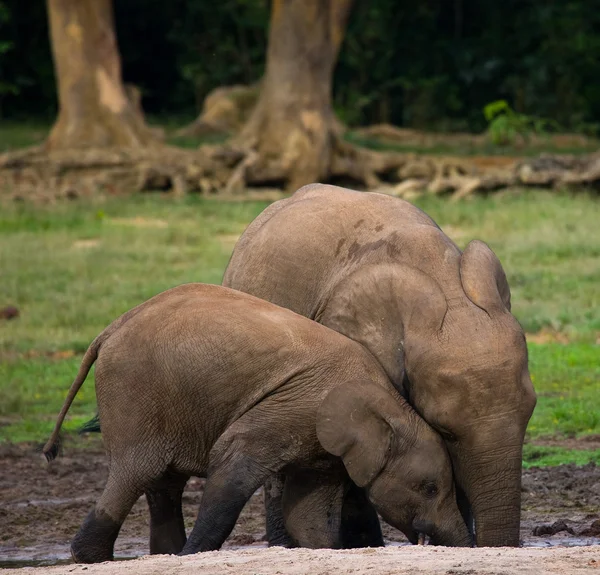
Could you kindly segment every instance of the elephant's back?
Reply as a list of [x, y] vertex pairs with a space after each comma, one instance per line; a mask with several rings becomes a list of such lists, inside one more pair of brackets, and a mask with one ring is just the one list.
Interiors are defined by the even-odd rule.
[[419, 208], [404, 200], [387, 194], [372, 192], [364, 192], [327, 184], [317, 184], [305, 185], [289, 198], [283, 201], [287, 202], [286, 207], [290, 208], [297, 204], [303, 204], [306, 208], [310, 202], [315, 208], [329, 209], [343, 217], [349, 219], [352, 224], [361, 219], [368, 217], [382, 218], [386, 224], [398, 226], [411, 224], [436, 226], [435, 221]]
[[234, 250], [223, 281], [225, 285], [263, 298], [312, 318], [316, 317], [324, 300], [337, 283], [362, 266], [372, 264], [414, 265], [426, 273], [437, 274], [441, 266], [456, 266], [461, 252], [426, 213], [406, 201], [383, 194], [353, 191], [335, 186], [313, 184], [300, 189], [291, 197], [274, 204], [249, 225]]
[[[102, 345], [96, 365], [97, 398], [103, 427], [107, 418], [126, 423], [129, 430], [160, 426], [164, 435], [196, 434], [207, 450], [227, 427], [264, 398], [295, 378], [311, 380], [311, 373], [321, 373], [325, 379], [333, 375], [335, 363], [341, 361], [341, 370], [360, 371], [369, 367], [369, 359], [360, 358], [360, 346], [327, 328], [294, 313], [254, 297], [219, 286], [188, 284], [162, 293], [138, 307], [138, 312], [107, 339]], [[108, 427], [112, 429], [122, 427], [119, 423]]]

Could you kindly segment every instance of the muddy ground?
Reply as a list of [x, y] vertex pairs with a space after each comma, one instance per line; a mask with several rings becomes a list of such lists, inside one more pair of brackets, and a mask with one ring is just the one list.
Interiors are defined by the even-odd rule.
[[[69, 557], [69, 542], [103, 489], [107, 474], [107, 464], [99, 438], [93, 437], [78, 442], [78, 446], [66, 441], [63, 456], [48, 466], [32, 446], [0, 446], [0, 567], [10, 567], [40, 561], [47, 564]], [[600, 544], [600, 466], [590, 464], [583, 467], [568, 465], [552, 468], [524, 470], [523, 475], [523, 507], [521, 537], [526, 547], [547, 547], [559, 545], [584, 546]], [[229, 549], [243, 548], [247, 550], [264, 547], [264, 521], [262, 493], [258, 492], [247, 505], [225, 547]], [[116, 544], [115, 554], [119, 557], [134, 557], [148, 553], [148, 515], [144, 498], [137, 503], [125, 523]], [[192, 478], [188, 484], [184, 498], [184, 511], [188, 532], [193, 523], [203, 489], [203, 480]], [[384, 524], [384, 532], [387, 542], [398, 545], [407, 544], [404, 535]], [[600, 549], [597, 558], [600, 574]]]

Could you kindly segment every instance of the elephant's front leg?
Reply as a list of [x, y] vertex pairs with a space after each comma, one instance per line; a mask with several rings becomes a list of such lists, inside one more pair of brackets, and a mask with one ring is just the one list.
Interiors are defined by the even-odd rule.
[[263, 466], [259, 460], [253, 459], [252, 455], [232, 453], [225, 464], [210, 469], [208, 475], [197, 518], [193, 529], [180, 555], [186, 555], [199, 552], [217, 550], [221, 547], [233, 529], [238, 518], [244, 506], [257, 489], [258, 489], [272, 472]]
[[344, 497], [342, 509], [342, 519], [341, 524], [343, 548], [347, 549], [351, 548], [374, 547], [384, 546], [384, 543], [379, 520], [377, 513], [365, 494], [364, 490], [356, 486], [353, 482], [349, 481], [349, 488]]
[[303, 547], [322, 548], [355, 548], [384, 546], [378, 515], [363, 490], [357, 487], [350, 479], [343, 468], [329, 471], [304, 470], [286, 474], [282, 508], [285, 519], [286, 535], [288, 532], [293, 542]]
[[291, 433], [295, 428], [295, 423], [292, 418], [277, 418], [272, 415], [277, 412], [275, 400], [265, 400], [248, 412], [227, 429], [212, 448], [209, 458], [210, 463], [205, 488], [196, 522], [180, 555], [219, 549], [231, 532], [245, 504], [255, 492], [270, 476], [278, 473], [298, 456], [298, 451], [304, 442], [297, 440], [299, 432]]
[[264, 496], [266, 520], [266, 535], [269, 546], [281, 546], [289, 548], [295, 545], [294, 541], [285, 528], [282, 506], [282, 500], [285, 483], [285, 474], [277, 474], [270, 477], [264, 485]]
[[295, 543], [303, 547], [316, 548], [343, 548], [343, 540], [341, 524], [344, 494], [347, 488], [347, 475], [340, 469], [335, 468], [330, 470], [315, 470], [303, 469], [290, 471], [286, 474], [284, 492], [282, 500], [282, 510], [285, 521], [285, 528]]

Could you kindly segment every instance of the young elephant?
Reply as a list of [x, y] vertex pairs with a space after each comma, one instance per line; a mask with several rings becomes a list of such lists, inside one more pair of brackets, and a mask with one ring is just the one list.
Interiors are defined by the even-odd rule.
[[[286, 526], [299, 545], [339, 547], [342, 497], [353, 479], [384, 518], [415, 542], [420, 532], [429, 534], [435, 543], [467, 546], [469, 535], [456, 504], [449, 457], [439, 436], [400, 398], [380, 366], [362, 346], [337, 333], [295, 313], [235, 290], [212, 285], [186, 284], [161, 293], [124, 314], [101, 333], [88, 348], [44, 452], [49, 460], [55, 456], [59, 431], [67, 411], [94, 362], [98, 408], [110, 468], [106, 488], [75, 537], [71, 549], [75, 561], [96, 562], [111, 559], [118, 531], [137, 498], [145, 492], [151, 514], [151, 553], [189, 553], [219, 549], [231, 531], [245, 503], [272, 473], [282, 472], [290, 479], [291, 493], [283, 496]], [[191, 475], [207, 477], [198, 517], [187, 543], [181, 509], [182, 490]], [[298, 512], [307, 511], [311, 523], [304, 526]]]

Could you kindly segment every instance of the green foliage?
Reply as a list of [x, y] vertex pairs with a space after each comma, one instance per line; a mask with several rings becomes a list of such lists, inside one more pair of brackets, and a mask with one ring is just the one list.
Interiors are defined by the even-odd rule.
[[[11, 15], [8, 8], [4, 2], [0, 1], [0, 64], [5, 59], [7, 54], [15, 47], [12, 41], [2, 39], [3, 35], [3, 29], [10, 20]], [[2, 68], [0, 68], [0, 111], [1, 109], [2, 97], [8, 94], [17, 95], [19, 91], [17, 84], [3, 77]]]
[[[48, 39], [48, 25], [44, 2], [23, 2], [19, 0], [0, 0], [0, 120], [23, 115], [30, 119], [32, 115], [47, 118], [54, 116], [56, 99], [52, 61]], [[0, 145], [4, 144], [0, 137]]]
[[486, 105], [483, 110], [485, 118], [488, 123], [488, 132], [493, 143], [497, 145], [513, 145], [519, 136], [527, 142], [532, 134], [541, 135], [546, 134], [549, 127], [553, 127], [558, 129], [558, 124], [549, 120], [544, 119], [517, 113], [513, 110], [506, 100], [497, 100]]

